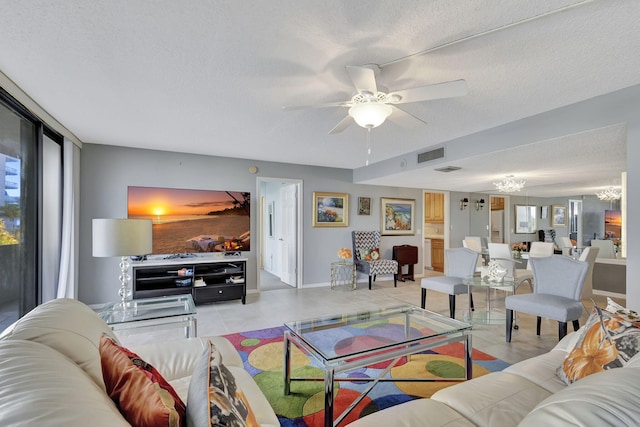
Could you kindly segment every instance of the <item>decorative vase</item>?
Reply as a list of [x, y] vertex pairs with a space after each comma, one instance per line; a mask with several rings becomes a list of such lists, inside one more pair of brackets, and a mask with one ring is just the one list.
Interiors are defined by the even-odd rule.
[[499, 262], [495, 261], [491, 261], [488, 265], [488, 280], [492, 282], [502, 282], [507, 273], [507, 269], [502, 266]]

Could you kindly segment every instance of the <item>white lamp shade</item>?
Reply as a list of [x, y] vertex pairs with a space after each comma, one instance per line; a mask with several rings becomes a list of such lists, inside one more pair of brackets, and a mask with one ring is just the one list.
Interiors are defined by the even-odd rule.
[[128, 219], [93, 219], [92, 229], [93, 243], [93, 248], [92, 252], [94, 257], [118, 257], [134, 255], [144, 255], [152, 252], [152, 220]]
[[348, 113], [356, 122], [360, 126], [365, 128], [372, 127], [374, 128], [382, 124], [392, 112], [392, 108], [388, 105], [379, 103], [364, 103], [360, 104], [356, 104], [349, 109]]

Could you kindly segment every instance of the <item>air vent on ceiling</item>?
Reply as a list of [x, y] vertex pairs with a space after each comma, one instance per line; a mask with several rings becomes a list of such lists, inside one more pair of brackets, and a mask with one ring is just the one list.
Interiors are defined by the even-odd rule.
[[437, 171], [446, 173], [456, 171], [461, 169], [461, 167], [453, 166], [448, 166], [446, 167], [434, 169]]
[[445, 153], [444, 152], [444, 147], [441, 147], [436, 149], [418, 154], [417, 159], [418, 164], [433, 160], [438, 159], [444, 158]]

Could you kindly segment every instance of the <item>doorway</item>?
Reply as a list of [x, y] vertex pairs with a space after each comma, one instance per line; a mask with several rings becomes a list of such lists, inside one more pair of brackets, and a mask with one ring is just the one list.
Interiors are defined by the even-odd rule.
[[569, 205], [569, 235], [570, 239], [575, 240], [578, 247], [584, 247], [584, 240], [582, 218], [582, 200], [570, 200], [568, 201]]
[[258, 191], [258, 199], [260, 203], [258, 226], [260, 238], [260, 244], [257, 256], [257, 287], [258, 291], [293, 288], [299, 287], [302, 282], [302, 232], [301, 221], [302, 203], [301, 199], [302, 189], [302, 181], [285, 179], [260, 177], [257, 181]]
[[489, 226], [490, 232], [490, 243], [509, 243], [510, 237], [508, 225], [509, 223], [509, 209], [508, 211], [509, 202], [508, 198], [504, 196], [496, 196], [490, 195], [490, 222]]

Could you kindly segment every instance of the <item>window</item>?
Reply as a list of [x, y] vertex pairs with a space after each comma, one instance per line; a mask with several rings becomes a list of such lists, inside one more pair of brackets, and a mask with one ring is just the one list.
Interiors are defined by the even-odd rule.
[[[60, 164], [60, 145], [62, 138], [48, 128], [7, 93], [0, 89], [0, 330], [6, 327], [42, 301], [42, 275], [55, 275], [55, 271], [44, 272], [42, 268], [42, 210], [43, 202], [42, 167], [43, 139], [46, 132], [48, 144], [58, 144], [58, 151], [49, 151], [48, 157], [55, 159]], [[59, 248], [60, 236], [50, 239], [57, 240]], [[59, 199], [60, 193], [52, 196]], [[58, 213], [56, 221], [60, 221]], [[55, 173], [60, 173], [54, 168]]]

